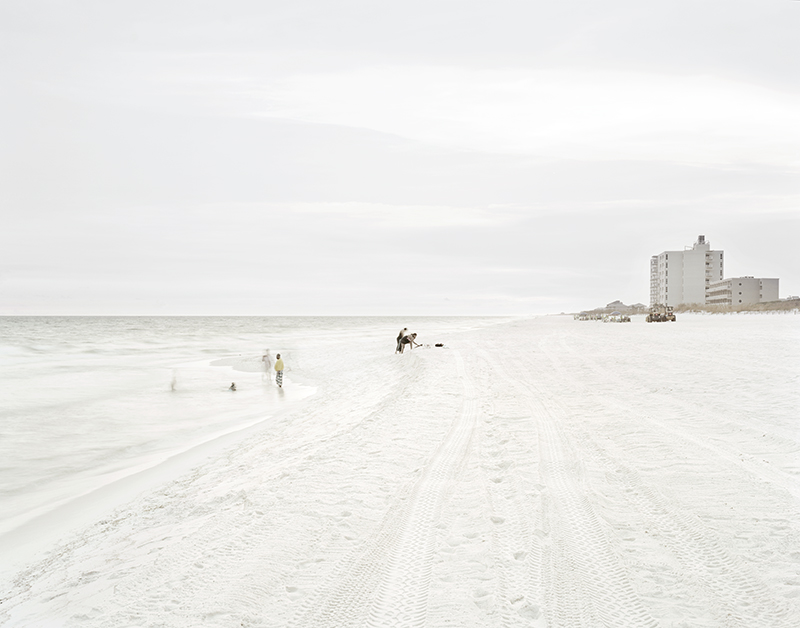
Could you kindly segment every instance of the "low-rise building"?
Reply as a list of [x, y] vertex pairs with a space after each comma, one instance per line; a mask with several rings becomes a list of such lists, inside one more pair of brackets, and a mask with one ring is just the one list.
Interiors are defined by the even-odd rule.
[[779, 278], [757, 278], [749, 276], [735, 278], [730, 278], [710, 283], [708, 289], [706, 302], [710, 305], [719, 305], [735, 307], [750, 305], [757, 303], [779, 300]]

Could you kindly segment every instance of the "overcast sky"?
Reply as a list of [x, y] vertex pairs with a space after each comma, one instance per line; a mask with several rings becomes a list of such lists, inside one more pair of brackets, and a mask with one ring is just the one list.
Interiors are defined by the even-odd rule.
[[419, 314], [531, 314], [581, 310], [611, 302], [649, 302], [649, 256], [690, 246], [700, 233], [725, 254], [725, 276], [779, 277], [781, 297], [800, 293], [800, 2], [789, 0], [566, 0], [381, 2], [365, 1], [0, 1], [0, 314]]

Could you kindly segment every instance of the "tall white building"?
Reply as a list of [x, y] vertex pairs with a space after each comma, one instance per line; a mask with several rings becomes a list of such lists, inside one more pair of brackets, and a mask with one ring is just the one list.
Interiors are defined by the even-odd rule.
[[779, 301], [779, 278], [757, 278], [750, 276], [745, 277], [731, 278], [711, 283], [708, 288], [707, 299], [707, 304], [730, 306], [734, 308], [761, 302]]
[[683, 304], [705, 304], [707, 290], [711, 282], [723, 280], [723, 251], [713, 251], [703, 235], [699, 235], [697, 240], [691, 248], [687, 247], [682, 251], [666, 251], [651, 257], [650, 268], [650, 305], [660, 304], [672, 306]]

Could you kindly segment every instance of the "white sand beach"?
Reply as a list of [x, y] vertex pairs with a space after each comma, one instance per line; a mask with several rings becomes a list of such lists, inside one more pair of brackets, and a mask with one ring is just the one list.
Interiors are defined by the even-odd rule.
[[[393, 355], [395, 328], [375, 325], [368, 336], [320, 338], [317, 349], [291, 353], [285, 395], [294, 401], [228, 439], [157, 468], [106, 504], [100, 490], [82, 496], [86, 517], [59, 529], [58, 509], [37, 522], [42, 538], [60, 529], [62, 535], [16, 556], [1, 589], [0, 624], [7, 626], [154, 627], [508, 627], [794, 628], [800, 624], [800, 315], [681, 316], [676, 323], [646, 324], [640, 316], [628, 325], [573, 321], [569, 316], [498, 321], [467, 329], [414, 327], [424, 347]], [[257, 373], [241, 373], [240, 390], [271, 385]], [[0, 538], [9, 552], [11, 540], [26, 541], [24, 528]], [[299, 382], [316, 393], [304, 397]]]

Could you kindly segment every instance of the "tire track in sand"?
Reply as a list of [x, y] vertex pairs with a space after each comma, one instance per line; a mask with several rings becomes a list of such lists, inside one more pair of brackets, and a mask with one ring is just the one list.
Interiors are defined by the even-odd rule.
[[659, 624], [650, 614], [636, 593], [624, 568], [610, 542], [581, 482], [583, 468], [553, 416], [553, 410], [544, 401], [545, 397], [529, 382], [530, 372], [513, 376], [501, 365], [510, 379], [516, 381], [527, 393], [533, 419], [538, 429], [541, 481], [545, 488], [543, 496], [545, 501], [544, 532], [551, 542], [544, 546], [542, 582], [545, 590], [545, 617], [548, 628], [606, 627], [611, 628], [658, 628]]
[[[676, 442], [681, 441], [688, 446], [704, 450], [705, 455], [710, 455], [727, 462], [736, 474], [745, 469], [751, 476], [764, 484], [789, 493], [795, 499], [800, 499], [800, 487], [793, 476], [782, 470], [760, 461], [750, 456], [745, 457], [739, 452], [720, 445], [716, 445], [707, 439], [692, 437], [690, 430], [673, 428], [668, 422], [656, 419], [645, 413], [636, 413], [636, 420], [641, 423], [647, 423], [655, 432], [660, 431], [667, 434]], [[583, 395], [590, 396], [598, 399], [598, 403], [611, 407], [623, 415], [631, 415], [634, 411], [630, 406], [609, 395], [598, 396], [584, 383], [567, 373], [559, 363], [556, 355], [546, 346], [540, 347], [550, 361], [554, 370], [558, 371], [562, 378], [569, 379], [574, 387]], [[598, 380], [609, 385], [621, 385], [617, 375], [612, 375], [595, 361], [577, 351], [560, 338], [559, 345], [563, 351], [568, 353], [583, 364]], [[674, 409], [680, 408], [686, 416], [694, 416], [699, 412], [698, 408], [677, 395], [670, 395], [668, 405]], [[705, 408], [703, 412], [714, 413], [714, 408]]]
[[797, 625], [797, 606], [775, 594], [751, 567], [727, 549], [702, 520], [694, 514], [677, 508], [657, 490], [647, 484], [635, 469], [610, 456], [594, 443], [588, 443], [587, 449], [607, 471], [607, 477], [612, 478], [620, 486], [618, 490], [643, 516], [651, 535], [655, 538], [675, 556], [682, 567], [680, 577], [695, 594], [703, 599], [704, 605], [727, 625], [745, 628], [752, 626], [768, 626], [772, 628], [789, 628]]
[[544, 628], [545, 624], [542, 576], [543, 534], [541, 516], [541, 495], [535, 453], [538, 449], [536, 427], [524, 402], [518, 406], [521, 413], [498, 412], [498, 400], [505, 397], [525, 399], [526, 391], [514, 396], [516, 389], [500, 365], [499, 369], [486, 351], [480, 351], [485, 370], [491, 374], [498, 372], [490, 381], [497, 381], [499, 387], [489, 398], [489, 413], [482, 422], [482, 435], [480, 440], [481, 464], [493, 525], [492, 542], [498, 579], [497, 600], [502, 627]]
[[[697, 515], [677, 505], [641, 475], [633, 462], [626, 463], [619, 450], [613, 454], [600, 444], [586, 427], [573, 422], [570, 436], [583, 457], [587, 457], [604, 470], [603, 475], [616, 491], [645, 522], [650, 535], [678, 561], [677, 577], [703, 608], [710, 610], [724, 625], [733, 627], [766, 626], [781, 628], [797, 625], [797, 605], [782, 598], [764, 582], [762, 575], [728, 548], [718, 533]], [[685, 453], [696, 447], [695, 459], [711, 458], [726, 465], [726, 473], [733, 477], [755, 476], [765, 483], [757, 488], [765, 492], [773, 481], [779, 491], [786, 486], [781, 472], [771, 470], [762, 465], [748, 465], [730, 452], [647, 416], [636, 414], [637, 422], [649, 425], [654, 433], [662, 432]], [[595, 395], [589, 385], [576, 379], [559, 364], [558, 356], [541, 347], [549, 359], [553, 375], [569, 382], [584, 395], [622, 415], [633, 413], [632, 409], [611, 395]], [[611, 383], [611, 376], [592, 361], [566, 345], [562, 338], [561, 348], [586, 366], [599, 381]], [[675, 398], [675, 404], [688, 409], [688, 403]], [[560, 406], [558, 400], [550, 400], [555, 405]]]
[[579, 625], [616, 627], [629, 626], [657, 628], [658, 623], [647, 611], [636, 594], [617, 556], [613, 551], [587, 496], [576, 480], [579, 473], [579, 462], [566, 453], [561, 434], [554, 423], [540, 414], [540, 449], [543, 479], [551, 495], [552, 507], [559, 530], [550, 529], [554, 536], [555, 561], [547, 575], [551, 578], [550, 596], [551, 626], [573, 627]]
[[[676, 558], [680, 566], [678, 577], [701, 603], [727, 625], [744, 627], [753, 626], [788, 627], [797, 625], [797, 606], [790, 601], [784, 600], [763, 581], [763, 576], [728, 548], [713, 529], [696, 514], [678, 506], [644, 478], [631, 463], [625, 463], [620, 455], [613, 455], [598, 443], [586, 429], [573, 424], [573, 437], [585, 456], [591, 457], [604, 471], [604, 475], [617, 489], [616, 493], [624, 498], [646, 521], [650, 536], [654, 538]], [[691, 451], [692, 446], [697, 446], [696, 460], [710, 456], [727, 465], [726, 473], [732, 478], [749, 474], [759, 476], [763, 482], [774, 481], [779, 489], [784, 488], [785, 480], [779, 472], [747, 464], [729, 452], [648, 417], [636, 415], [640, 423], [649, 425], [656, 434], [660, 429], [685, 451]], [[623, 414], [633, 411], [616, 399], [605, 396], [597, 401]], [[604, 382], [609, 375], [588, 359], [582, 358], [597, 378]], [[551, 361], [556, 369], [556, 356], [548, 355]], [[687, 406], [682, 400], [676, 399], [675, 405]], [[570, 375], [560, 369], [560, 377], [565, 378]], [[563, 345], [564, 349], [579, 357], [576, 352]], [[591, 396], [587, 386], [583, 393]], [[581, 386], [576, 380], [572, 385]]]
[[462, 410], [416, 482], [408, 486], [396, 498], [377, 533], [357, 550], [344, 559], [314, 596], [301, 607], [288, 626], [324, 628], [365, 625], [371, 627], [411, 628], [425, 625], [426, 621], [429, 589], [435, 545], [435, 528], [446, 497], [468, 451], [477, 421], [477, 405], [473, 386], [467, 375], [462, 356], [454, 351], [457, 372], [464, 386], [464, 401]]

